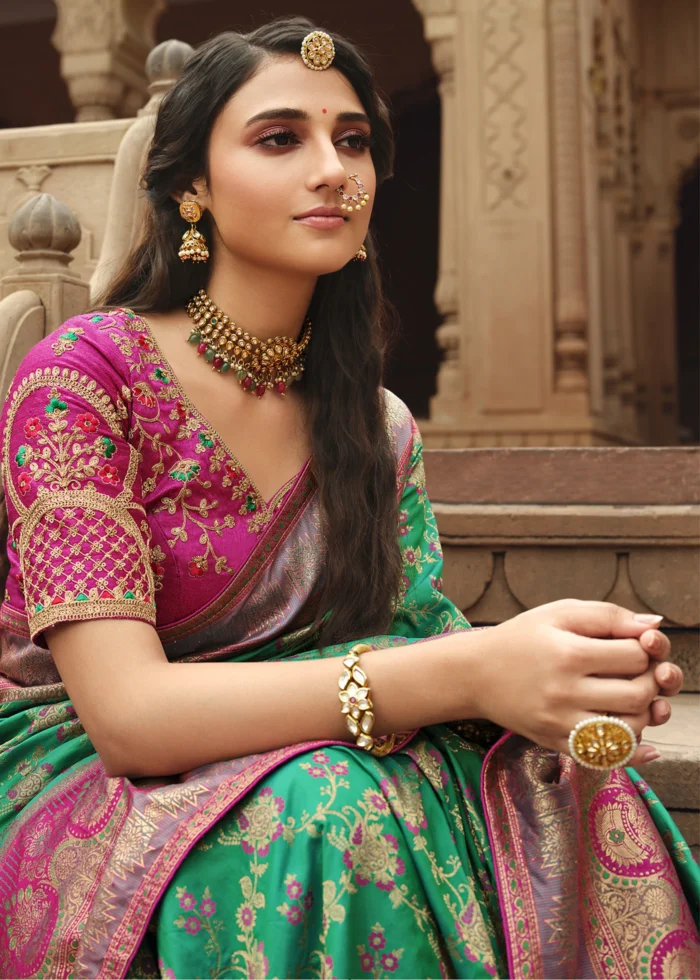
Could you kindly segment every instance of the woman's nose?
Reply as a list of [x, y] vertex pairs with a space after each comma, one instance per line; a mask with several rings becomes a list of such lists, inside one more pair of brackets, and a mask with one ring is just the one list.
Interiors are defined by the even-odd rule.
[[334, 190], [347, 181], [347, 173], [336, 148], [332, 143], [320, 149], [315, 165], [310, 176], [310, 188], [315, 189], [321, 186], [326, 185]]

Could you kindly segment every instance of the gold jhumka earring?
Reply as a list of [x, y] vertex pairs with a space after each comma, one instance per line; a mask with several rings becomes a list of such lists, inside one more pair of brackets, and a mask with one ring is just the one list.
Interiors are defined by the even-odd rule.
[[209, 252], [204, 235], [196, 229], [195, 225], [200, 219], [202, 215], [202, 209], [196, 201], [186, 200], [180, 204], [179, 212], [182, 218], [190, 223], [190, 228], [182, 235], [182, 242], [178, 254], [182, 261], [191, 260], [195, 262], [206, 262], [209, 257]]
[[367, 252], [366, 248], [363, 243], [355, 254], [352, 261], [359, 261], [363, 262], [367, 260]]

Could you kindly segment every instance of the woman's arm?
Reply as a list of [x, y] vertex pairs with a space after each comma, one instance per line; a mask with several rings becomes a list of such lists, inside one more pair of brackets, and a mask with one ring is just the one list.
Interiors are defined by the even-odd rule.
[[[170, 664], [155, 630], [143, 621], [94, 621], [59, 625], [47, 632], [47, 643], [81, 721], [110, 775], [137, 777], [175, 774], [206, 764], [317, 739], [351, 740], [340, 709], [338, 680], [343, 667], [339, 656], [320, 660], [230, 664], [226, 663]], [[374, 736], [401, 731], [458, 718], [479, 716], [478, 706], [454, 678], [464, 678], [479, 659], [486, 631], [466, 630], [418, 643], [363, 654], [361, 661], [369, 677], [375, 711]]]
[[[206, 764], [316, 739], [349, 740], [337, 694], [342, 658], [245, 663], [170, 664], [154, 629], [141, 621], [95, 621], [57, 625], [46, 634], [50, 649], [79, 717], [111, 776], [170, 776]], [[455, 631], [426, 641], [363, 654], [362, 661], [370, 680], [376, 718], [374, 734], [380, 735], [458, 719], [487, 718], [544, 746], [567, 752], [567, 735], [579, 720], [606, 711], [625, 718], [639, 736], [653, 716], [649, 706], [659, 690], [646, 648], [658, 644], [653, 659], [667, 659], [671, 647], [665, 635], [636, 619], [631, 611], [610, 603], [563, 600], [533, 609], [490, 629]], [[674, 666], [675, 677], [663, 693], [677, 694], [683, 675]], [[646, 762], [650, 749], [641, 745], [631, 764]]]

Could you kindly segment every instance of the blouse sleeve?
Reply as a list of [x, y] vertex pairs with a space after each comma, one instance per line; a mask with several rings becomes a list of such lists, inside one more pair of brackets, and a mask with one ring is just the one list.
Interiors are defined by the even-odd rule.
[[129, 386], [117, 351], [106, 352], [107, 337], [78, 325], [88, 318], [78, 317], [37, 345], [26, 357], [14, 380], [3, 409], [2, 442], [3, 477], [8, 511], [10, 572], [5, 602], [11, 614], [24, 613], [31, 638], [44, 647], [43, 631], [61, 622], [108, 618], [138, 619], [155, 625], [154, 583], [149, 557], [150, 534], [142, 501], [138, 451], [129, 443]]

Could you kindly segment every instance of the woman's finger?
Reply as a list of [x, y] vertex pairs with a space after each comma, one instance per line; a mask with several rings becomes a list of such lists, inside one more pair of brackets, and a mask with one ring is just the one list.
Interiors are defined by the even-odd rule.
[[664, 698], [658, 698], [652, 702], [650, 712], [650, 726], [658, 726], [666, 723], [670, 718], [672, 714], [672, 708]]
[[599, 676], [636, 676], [645, 671], [649, 665], [649, 656], [642, 648], [637, 639], [605, 639], [575, 636], [572, 634], [571, 639], [572, 645], [580, 658], [584, 673]]
[[676, 665], [668, 663], [656, 664], [654, 671], [656, 680], [659, 685], [661, 693], [665, 696], [672, 697], [678, 694], [682, 688], [683, 680], [683, 671]]
[[634, 768], [660, 758], [661, 754], [656, 747], [648, 744], [640, 744], [631, 760], [626, 764]]
[[576, 702], [585, 709], [602, 713], [611, 713], [621, 717], [628, 715], [640, 715], [648, 710], [651, 703], [659, 693], [659, 686], [652, 671], [648, 671], [632, 679], [618, 678], [585, 677], [576, 686]]
[[654, 659], [658, 661], [663, 661], [668, 660], [671, 650], [671, 643], [669, 638], [663, 633], [657, 629], [649, 629], [642, 634], [639, 638], [639, 642], [646, 653]]

